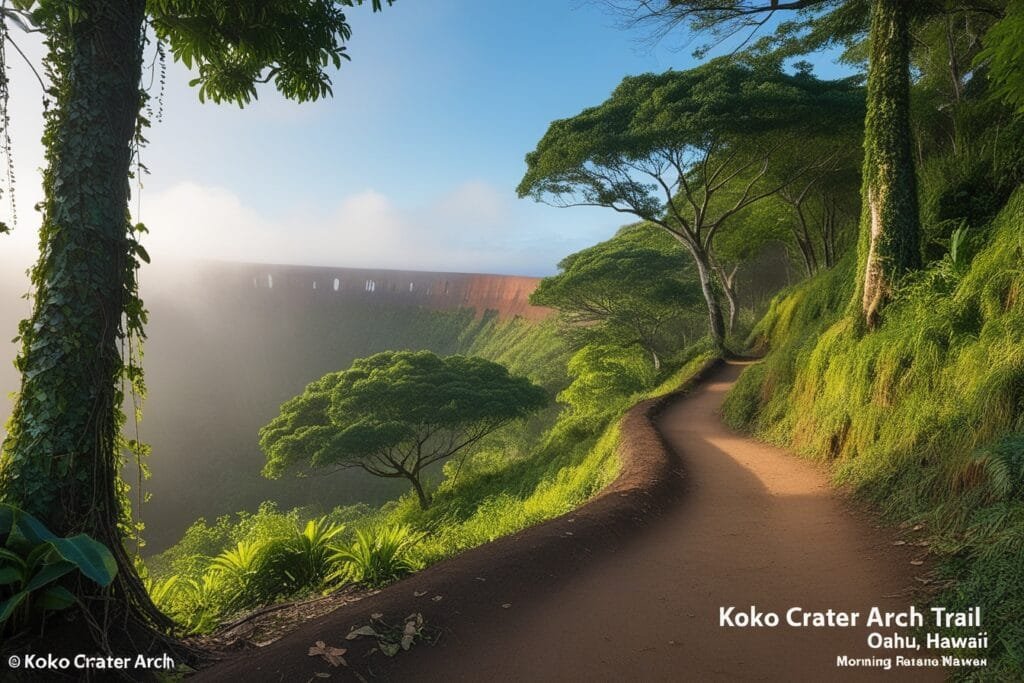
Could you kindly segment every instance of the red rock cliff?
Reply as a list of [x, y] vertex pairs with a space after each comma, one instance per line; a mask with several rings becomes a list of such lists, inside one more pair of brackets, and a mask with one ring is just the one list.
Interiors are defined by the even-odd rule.
[[266, 295], [283, 296], [298, 301], [314, 297], [321, 300], [336, 297], [340, 300], [362, 299], [397, 305], [416, 305], [438, 310], [473, 308], [479, 316], [490, 309], [504, 319], [516, 316], [535, 321], [543, 319], [552, 313], [551, 309], [529, 305], [529, 297], [541, 278], [521, 276], [388, 270], [252, 264], [216, 264], [208, 267], [202, 276], [216, 286], [240, 286]]

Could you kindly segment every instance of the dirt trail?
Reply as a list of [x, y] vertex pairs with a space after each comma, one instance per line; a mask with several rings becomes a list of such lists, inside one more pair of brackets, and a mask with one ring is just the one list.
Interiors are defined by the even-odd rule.
[[[657, 420], [660, 431], [681, 460], [683, 476], [675, 475], [669, 504], [653, 518], [609, 526], [607, 538], [572, 535], [572, 516], [549, 528], [570, 550], [554, 552], [551, 545], [538, 546], [532, 560], [488, 574], [489, 567], [503, 558], [482, 552], [476, 565], [462, 561], [461, 578], [441, 571], [397, 584], [410, 611], [419, 611], [445, 631], [435, 647], [419, 646], [372, 670], [353, 660], [361, 671], [395, 681], [488, 681], [879, 680], [942, 680], [941, 670], [836, 669], [836, 656], [895, 656], [895, 651], [871, 651], [865, 644], [868, 629], [720, 628], [719, 607], [785, 612], [788, 608], [852, 610], [865, 614], [873, 606], [894, 610], [907, 608], [906, 589], [914, 583], [909, 549], [892, 547], [892, 532], [876, 528], [869, 517], [856, 512], [830, 487], [822, 470], [777, 449], [737, 436], [723, 426], [718, 413], [724, 394], [743, 368], [732, 363], [717, 370], [692, 395], [670, 406]], [[318, 638], [341, 644], [354, 616], [341, 610], [322, 622], [306, 626], [275, 644], [209, 670], [200, 679], [305, 681], [328, 667], [305, 655], [305, 648]], [[433, 593], [414, 601], [413, 589], [430, 584], [443, 601], [428, 602]], [[344, 678], [342, 670], [332, 669], [332, 679]]]

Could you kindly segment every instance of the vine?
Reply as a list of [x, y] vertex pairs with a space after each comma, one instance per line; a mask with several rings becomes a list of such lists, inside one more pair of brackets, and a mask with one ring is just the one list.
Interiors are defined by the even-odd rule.
[[[87, 3], [89, 13], [70, 12], [65, 3], [39, 4], [31, 19], [44, 35], [46, 57], [41, 61], [52, 106], [45, 107], [43, 142], [45, 153], [43, 218], [39, 234], [39, 259], [30, 272], [34, 303], [31, 317], [18, 325], [22, 348], [15, 362], [23, 381], [0, 458], [0, 496], [40, 516], [63, 534], [87, 530], [110, 548], [121, 570], [114, 584], [102, 594], [79, 593], [83, 613], [97, 643], [106, 651], [114, 619], [124, 619], [135, 633], [171, 631], [173, 623], [154, 606], [134, 567], [135, 559], [124, 544], [134, 539], [136, 555], [142, 546], [142, 525], [133, 519], [129, 483], [121, 476], [130, 458], [135, 460], [140, 508], [144, 501], [145, 457], [149, 451], [138, 433], [146, 387], [141, 363], [147, 313], [139, 292], [139, 269], [149, 258], [140, 241], [146, 226], [131, 221], [127, 208], [131, 190], [131, 168], [143, 173], [139, 152], [150, 120], [142, 112], [148, 96], [141, 92], [142, 56], [145, 45], [142, 2], [126, 5], [101, 0]], [[124, 410], [129, 399], [135, 426], [133, 439], [125, 435], [128, 418]], [[127, 59], [114, 65], [104, 61], [105, 55], [124, 52]], [[78, 42], [89, 42], [99, 49], [78, 50]], [[88, 80], [74, 77], [89, 72]]]
[[[6, 46], [8, 41], [7, 12], [7, 1], [0, 2], [0, 127], [3, 131], [0, 135], [0, 147], [4, 156], [6, 187], [10, 204], [11, 220], [12, 225], [17, 225], [17, 216], [14, 187], [14, 172], [12, 146], [10, 137], [9, 94], [9, 69], [6, 56]], [[10, 231], [10, 226], [0, 220], [0, 233], [6, 233]]]

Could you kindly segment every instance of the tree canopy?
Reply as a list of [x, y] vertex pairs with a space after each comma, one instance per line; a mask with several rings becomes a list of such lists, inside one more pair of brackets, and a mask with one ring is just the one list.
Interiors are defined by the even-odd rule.
[[735, 310], [730, 278], [715, 258], [714, 238], [730, 218], [750, 205], [773, 194], [820, 161], [813, 159], [781, 180], [768, 174], [774, 155], [787, 145], [796, 144], [801, 136], [823, 132], [829, 127], [846, 126], [862, 112], [860, 89], [851, 81], [822, 81], [805, 72], [786, 74], [778, 62], [765, 61], [746, 63], [721, 58], [687, 71], [626, 77], [605, 102], [574, 117], [553, 122], [535, 150], [526, 155], [527, 170], [517, 193], [560, 206], [602, 206], [637, 216], [671, 233], [692, 254], [708, 309], [710, 330], [715, 343], [724, 344], [725, 327], [713, 282], [715, 275], [729, 299], [730, 309]]
[[260, 445], [268, 459], [263, 473], [273, 478], [292, 468], [313, 469], [358, 467], [378, 477], [404, 477], [411, 482], [424, 509], [431, 501], [421, 482], [424, 469], [469, 447], [487, 435], [517, 419], [524, 418], [546, 406], [548, 398], [546, 391], [523, 377], [511, 376], [504, 366], [481, 358], [456, 355], [442, 358], [430, 352], [388, 351], [354, 361], [349, 370], [329, 374], [307, 386], [304, 392], [283, 404], [279, 415], [260, 430]]
[[700, 286], [694, 269], [680, 267], [681, 247], [663, 231], [648, 223], [624, 227], [613, 238], [570, 255], [559, 263], [560, 274], [543, 279], [531, 296], [531, 304], [556, 308], [568, 324], [570, 335], [583, 344], [596, 341], [622, 346], [638, 346], [650, 356], [656, 370], [660, 369], [661, 359], [666, 353], [686, 345], [685, 337], [694, 325], [694, 306], [701, 302]]

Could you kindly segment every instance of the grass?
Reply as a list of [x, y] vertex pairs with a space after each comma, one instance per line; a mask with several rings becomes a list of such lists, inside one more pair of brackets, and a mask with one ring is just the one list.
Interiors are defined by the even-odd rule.
[[829, 462], [836, 483], [851, 485], [859, 495], [877, 505], [892, 520], [925, 524], [945, 577], [955, 580], [951, 589], [936, 600], [952, 608], [980, 605], [990, 641], [990, 667], [963, 675], [980, 680], [1022, 680], [1024, 672], [1024, 550], [1024, 273], [1021, 266], [1024, 229], [1024, 192], [1018, 191], [994, 221], [984, 247], [971, 259], [945, 257], [903, 284], [876, 332], [861, 334], [844, 314], [852, 294], [853, 268], [851, 259], [779, 295], [751, 335], [750, 345], [771, 351], [762, 363], [746, 370], [724, 403], [725, 418], [731, 425], [810, 458]]

